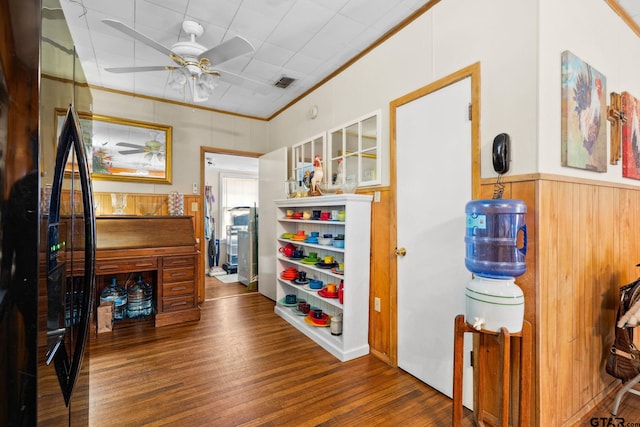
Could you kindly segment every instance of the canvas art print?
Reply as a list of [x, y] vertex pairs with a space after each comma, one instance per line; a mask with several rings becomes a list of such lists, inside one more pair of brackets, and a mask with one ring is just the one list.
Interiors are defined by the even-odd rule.
[[622, 127], [622, 167], [623, 177], [636, 179], [640, 179], [640, 155], [639, 138], [640, 134], [639, 123], [639, 119], [640, 101], [626, 92], [621, 93], [622, 110], [624, 111], [626, 119]]
[[606, 80], [605, 76], [570, 52], [565, 50], [562, 54], [562, 136], [561, 140], [562, 154], [562, 165], [570, 167], [606, 173], [607, 165], [606, 104]]

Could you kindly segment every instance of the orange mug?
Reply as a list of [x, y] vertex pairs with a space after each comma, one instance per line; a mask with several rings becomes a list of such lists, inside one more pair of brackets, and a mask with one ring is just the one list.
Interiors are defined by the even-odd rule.
[[335, 293], [337, 289], [337, 285], [334, 283], [329, 283], [326, 288], [328, 293]]

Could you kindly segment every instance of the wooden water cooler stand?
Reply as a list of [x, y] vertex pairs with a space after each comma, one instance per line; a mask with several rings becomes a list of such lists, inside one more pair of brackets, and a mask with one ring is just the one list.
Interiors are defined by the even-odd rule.
[[[498, 423], [499, 426], [508, 427], [509, 423], [510, 381], [510, 345], [511, 337], [519, 337], [521, 341], [520, 360], [519, 409], [519, 426], [529, 426], [531, 387], [531, 353], [532, 349], [531, 324], [524, 320], [521, 332], [510, 334], [506, 328], [500, 328], [500, 332], [496, 332], [484, 330], [477, 330], [471, 325], [465, 321], [464, 315], [460, 314], [455, 317], [454, 355], [453, 408], [452, 426], [457, 427], [461, 425], [463, 408], [462, 403], [462, 390], [463, 378], [464, 334], [468, 332], [480, 335], [479, 345], [481, 350], [485, 339], [491, 336], [496, 337], [499, 343], [502, 364], [500, 373], [501, 387], [501, 404]], [[484, 426], [482, 399], [476, 397], [474, 411], [476, 425]], [[474, 381], [474, 395], [479, 397], [483, 395], [482, 380]], [[484, 356], [484, 351], [478, 351], [476, 369], [481, 369], [485, 364], [483, 360]], [[481, 375], [474, 375], [477, 379]]]

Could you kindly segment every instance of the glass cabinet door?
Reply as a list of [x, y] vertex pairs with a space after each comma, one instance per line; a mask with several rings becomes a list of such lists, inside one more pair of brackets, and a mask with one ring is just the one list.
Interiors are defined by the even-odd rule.
[[[292, 176], [295, 181], [300, 182], [304, 185], [308, 179], [304, 180], [313, 170], [313, 162], [316, 155], [319, 155], [324, 164], [325, 161], [325, 134], [321, 134], [292, 146]], [[327, 182], [326, 175], [323, 180]]]
[[379, 110], [344, 125], [329, 132], [328, 152], [330, 156], [327, 162], [327, 175], [332, 179], [328, 182], [333, 186], [338, 187], [348, 184], [360, 186], [380, 185], [380, 175], [381, 161], [379, 156], [381, 127]]

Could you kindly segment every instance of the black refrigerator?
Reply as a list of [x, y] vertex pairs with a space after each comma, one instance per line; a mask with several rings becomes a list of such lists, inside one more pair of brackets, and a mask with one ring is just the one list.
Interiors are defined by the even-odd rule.
[[89, 426], [89, 375], [88, 342], [94, 295], [95, 221], [91, 179], [87, 159], [90, 152], [88, 121], [81, 129], [76, 110], [90, 111], [91, 98], [58, 0], [1, 0], [0, 27], [6, 29], [0, 48], [0, 369], [0, 426]]

